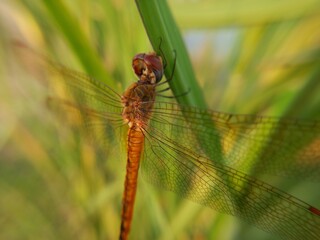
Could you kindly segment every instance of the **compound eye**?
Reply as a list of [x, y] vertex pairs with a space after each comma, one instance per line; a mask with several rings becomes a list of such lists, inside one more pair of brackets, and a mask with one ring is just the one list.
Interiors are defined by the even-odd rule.
[[163, 73], [163, 65], [162, 60], [160, 56], [157, 56], [155, 52], [151, 52], [153, 53], [145, 54], [144, 59], [145, 62], [147, 66], [147, 68], [153, 72], [156, 78], [156, 82], [158, 82], [162, 79]]
[[138, 54], [134, 56], [132, 63], [132, 67], [137, 77], [140, 79], [140, 78], [145, 70], [146, 70], [147, 66], [144, 60], [144, 58], [145, 54]]

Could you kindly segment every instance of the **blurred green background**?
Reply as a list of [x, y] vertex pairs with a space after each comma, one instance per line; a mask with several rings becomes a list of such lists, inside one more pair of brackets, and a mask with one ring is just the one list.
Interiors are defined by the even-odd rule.
[[[127, 0], [36, 1], [28, 0], [1, 0], [0, 5], [0, 142], [0, 239], [117, 239], [120, 227], [121, 202], [125, 169], [125, 158], [115, 153], [106, 153], [107, 149], [93, 148], [82, 135], [80, 130], [64, 126], [47, 109], [44, 102], [47, 95], [40, 81], [36, 81], [30, 72], [41, 76], [42, 72], [34, 66], [32, 59], [21, 60], [22, 56], [16, 52], [13, 42], [17, 40], [23, 42], [54, 60], [80, 72], [84, 72], [107, 83], [120, 93], [135, 79], [131, 69], [131, 59], [136, 53], [152, 51], [135, 2]], [[320, 118], [320, 2], [316, 0], [295, 1], [283, 0], [278, 1], [248, 0], [185, 1], [171, 0], [168, 4], [184, 38], [198, 83], [203, 91], [203, 95], [209, 108], [225, 112], [313, 118]], [[130, 239], [278, 239], [230, 216], [220, 215], [213, 210], [179, 198], [172, 193], [157, 189], [140, 179]], [[314, 191], [318, 184], [264, 176], [260, 177], [266, 180], [319, 208], [320, 193]]]

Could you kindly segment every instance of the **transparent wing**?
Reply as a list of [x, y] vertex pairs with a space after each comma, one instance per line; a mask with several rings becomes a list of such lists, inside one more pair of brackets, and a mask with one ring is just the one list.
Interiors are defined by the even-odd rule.
[[46, 63], [50, 70], [50, 85], [53, 92], [53, 97], [48, 97], [48, 104], [51, 110], [53, 110], [61, 116], [65, 120], [72, 124], [78, 124], [84, 126], [88, 135], [92, 138], [95, 143], [100, 143], [104, 147], [108, 149], [114, 149], [118, 145], [124, 144], [125, 140], [123, 135], [125, 132], [123, 128], [125, 125], [122, 118], [122, 111], [123, 107], [121, 103], [121, 96], [105, 84], [78, 72], [69, 69], [61, 65], [49, 62]]
[[153, 128], [165, 130], [167, 137], [180, 143], [187, 149], [191, 149], [195, 153], [202, 156], [206, 156], [214, 163], [226, 164], [245, 172], [266, 173], [276, 175], [287, 175], [302, 179], [320, 181], [320, 120], [307, 121], [266, 117], [250, 115], [236, 115], [189, 107], [185, 107], [172, 103], [156, 102], [153, 110], [153, 114], [150, 123]]
[[144, 157], [142, 161], [142, 174], [148, 181], [156, 185], [179, 194], [181, 196], [192, 200], [221, 212], [236, 216], [264, 230], [278, 235], [284, 238], [293, 239], [317, 239], [320, 233], [320, 214], [316, 214], [318, 210], [303, 202], [263, 182], [253, 178], [236, 170], [211, 160], [194, 151], [193, 147], [189, 148], [188, 139], [185, 140], [180, 137], [191, 137], [184, 132], [180, 132], [179, 136], [179, 141], [173, 141], [171, 137], [166, 134], [165, 124], [156, 125], [154, 120], [145, 132], [146, 139], [145, 144]]

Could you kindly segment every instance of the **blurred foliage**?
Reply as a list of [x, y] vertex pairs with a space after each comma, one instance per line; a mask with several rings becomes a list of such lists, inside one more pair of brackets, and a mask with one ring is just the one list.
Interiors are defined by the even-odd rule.
[[[85, 72], [111, 86], [121, 93], [134, 78], [131, 69], [131, 58], [138, 52], [147, 52], [152, 50], [136, 6], [132, 0], [61, 1], [3, 0], [0, 4], [0, 85], [0, 239], [118, 239], [125, 161], [122, 155], [90, 144], [77, 128], [65, 126], [48, 111], [45, 104], [46, 92], [42, 82], [36, 80], [44, 74], [34, 63], [32, 58], [27, 59], [16, 51], [13, 42], [18, 40], [56, 61], [81, 72]], [[320, 4], [317, 0], [299, 1], [228, 0], [224, 1], [172, 1], [168, 3], [187, 44], [196, 77], [208, 106], [213, 109], [227, 112], [271, 115], [298, 116], [302, 118], [319, 118], [320, 98], [320, 47]], [[235, 218], [219, 215], [214, 211], [178, 198], [173, 194], [153, 188], [140, 181], [138, 191], [131, 235], [131, 239], [276, 239], [275, 237], [244, 224]], [[319, 194], [314, 191], [318, 185], [268, 177], [268, 181], [319, 207]]]

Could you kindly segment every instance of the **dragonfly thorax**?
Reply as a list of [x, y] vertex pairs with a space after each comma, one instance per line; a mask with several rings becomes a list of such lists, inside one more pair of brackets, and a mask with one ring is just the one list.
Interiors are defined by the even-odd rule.
[[129, 127], [142, 128], [146, 127], [151, 116], [151, 111], [153, 107], [155, 98], [155, 84], [144, 84], [140, 82], [133, 83], [124, 93], [122, 97], [122, 103], [124, 107], [122, 114], [122, 116], [125, 122], [128, 123]]

